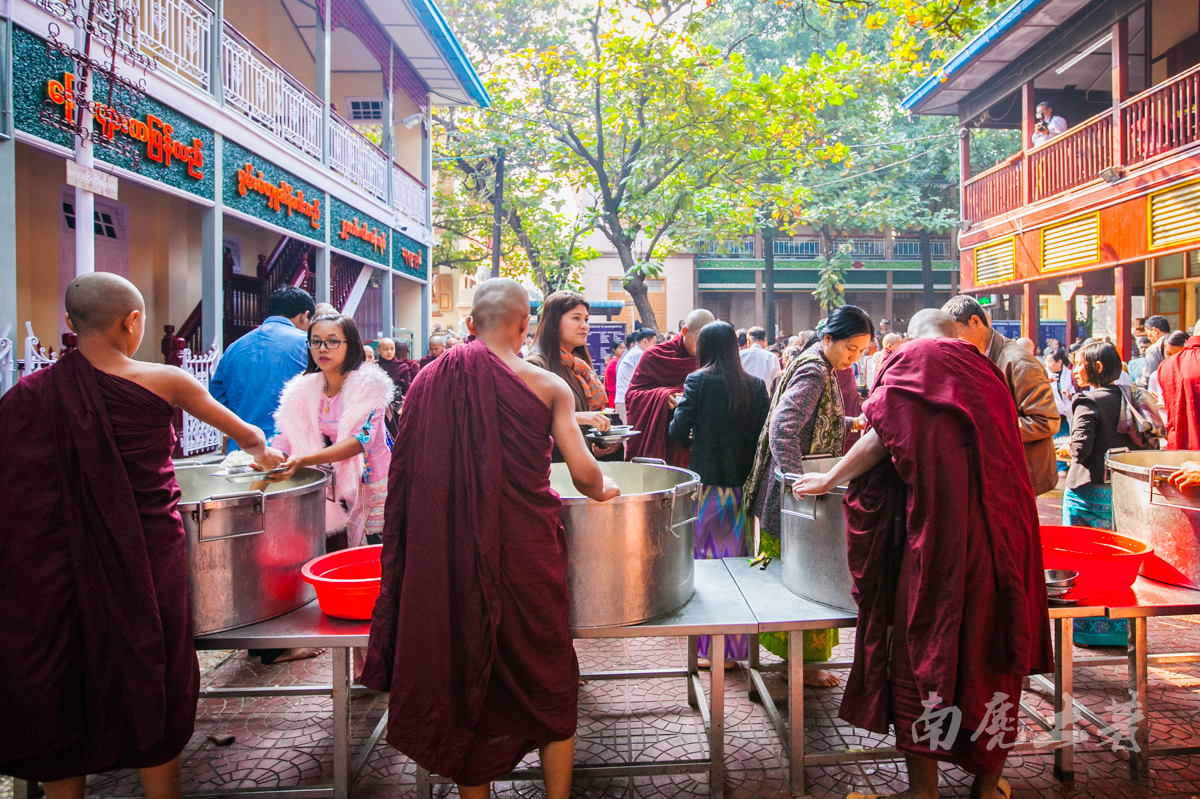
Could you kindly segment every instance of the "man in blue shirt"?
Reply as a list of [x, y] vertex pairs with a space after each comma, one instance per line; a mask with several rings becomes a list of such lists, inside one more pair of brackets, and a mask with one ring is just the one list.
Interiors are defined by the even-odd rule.
[[[216, 400], [243, 419], [261, 428], [269, 441], [275, 433], [273, 416], [284, 384], [293, 377], [303, 372], [308, 364], [307, 332], [315, 310], [314, 300], [308, 293], [297, 287], [285, 286], [276, 290], [269, 300], [266, 319], [261, 326], [240, 338], [226, 349], [209, 384], [210, 392]], [[237, 450], [237, 444], [230, 439], [229, 450]]]

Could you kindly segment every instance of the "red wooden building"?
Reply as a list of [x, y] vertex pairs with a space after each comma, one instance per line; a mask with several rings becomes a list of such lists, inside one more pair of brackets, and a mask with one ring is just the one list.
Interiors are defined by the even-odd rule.
[[[1074, 337], [1076, 297], [1110, 297], [1115, 307], [1115, 333], [1124, 358], [1130, 358], [1136, 304], [1139, 317], [1155, 313], [1168, 317], [1174, 328], [1190, 328], [1200, 316], [1200, 0], [1022, 0], [1011, 7], [903, 102], [913, 113], [958, 117], [962, 170], [960, 235], [962, 292], [996, 296], [1000, 307], [1021, 315], [1023, 334], [1036, 339], [1043, 296], [1071, 296], [1066, 314], [1068, 340]], [[984, 127], [1020, 129], [1021, 150], [1002, 162], [971, 174], [971, 142]], [[1065, 132], [1036, 144], [1037, 107], [1045, 101], [1068, 124]]]

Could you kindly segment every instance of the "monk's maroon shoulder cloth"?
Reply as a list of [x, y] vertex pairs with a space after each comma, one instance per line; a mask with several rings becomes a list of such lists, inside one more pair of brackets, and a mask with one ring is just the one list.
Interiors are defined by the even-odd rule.
[[[890, 720], [896, 728], [897, 746], [906, 753], [955, 763], [975, 774], [998, 769], [1015, 735], [1022, 676], [1054, 669], [1037, 510], [1019, 436], [1015, 406], [1000, 371], [969, 343], [948, 339], [909, 341], [888, 359], [863, 410], [891, 456], [852, 483], [846, 500], [849, 558], [859, 609], [854, 663], [838, 715], [858, 727], [885, 734]], [[920, 720], [932, 693], [940, 699], [928, 713], [954, 706], [961, 712], [961, 729], [949, 751], [921, 739], [930, 726]], [[889, 660], [887, 626], [895, 623]], [[1011, 730], [990, 746], [993, 735], [999, 729]]]
[[387, 741], [428, 770], [466, 785], [479, 785], [507, 774], [532, 748], [573, 736], [577, 721], [578, 666], [568, 627], [567, 550], [559, 515], [561, 501], [549, 486], [552, 411], [501, 361], [480, 340], [452, 348], [417, 375], [407, 397], [393, 452], [383, 536], [383, 587], [374, 612], [363, 682], [375, 690], [390, 690]]
[[174, 443], [171, 406], [160, 397], [130, 381], [98, 371], [75, 350], [50, 367], [21, 380], [0, 402], [0, 440], [7, 444], [0, 471], [6, 499], [0, 506], [0, 717], [0, 773], [45, 781], [116, 769], [161, 765], [181, 752], [193, 732], [199, 682], [187, 596], [187, 567], [183, 528], [176, 506], [180, 495], [170, 458]]
[[664, 459], [669, 465], [686, 468], [690, 458], [690, 451], [667, 434], [673, 411], [669, 408], [669, 397], [675, 393], [681, 393], [687, 376], [698, 368], [696, 358], [687, 350], [682, 336], [677, 336], [669, 341], [654, 346], [646, 350], [639, 361], [625, 396], [627, 422], [642, 433], [628, 440], [626, 447], [626, 458], [644, 457]]

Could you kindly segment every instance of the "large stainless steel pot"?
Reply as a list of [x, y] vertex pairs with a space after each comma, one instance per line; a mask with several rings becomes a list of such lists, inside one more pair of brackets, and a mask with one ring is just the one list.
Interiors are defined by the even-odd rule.
[[[790, 489], [799, 475], [784, 475], [776, 469], [776, 479], [784, 481], [781, 526], [782, 582], [792, 593], [830, 607], [855, 612], [857, 607], [852, 594], [853, 583], [848, 564], [846, 526], [843, 509], [846, 487], [840, 485], [826, 495], [806, 496], [797, 500]], [[805, 457], [802, 468], [809, 473], [830, 471], [841, 459], [832, 457]]]
[[646, 463], [601, 462], [600, 468], [620, 486], [622, 496], [602, 504], [583, 496], [575, 489], [565, 463], [551, 466], [551, 486], [562, 497], [561, 517], [567, 537], [569, 566], [570, 626], [576, 629], [634, 625], [669, 613], [687, 604], [694, 592], [694, 540], [699, 494], [699, 475], [688, 470]]
[[1200, 451], [1130, 451], [1110, 450], [1105, 460], [1111, 474], [1113, 514], [1117, 532], [1145, 542], [1154, 548], [1154, 554], [1143, 563], [1142, 573], [1153, 579], [1180, 586], [1200, 589], [1200, 495], [1194, 489], [1184, 493], [1167, 483], [1167, 477], [1186, 461], [1200, 461]]
[[300, 570], [304, 563], [324, 553], [325, 487], [330, 478], [323, 469], [300, 469], [292, 479], [271, 485], [263, 492], [249, 489], [249, 484], [209, 476], [218, 466], [176, 464], [176, 476], [183, 494], [179, 508], [184, 524], [189, 570], [189, 597], [196, 634], [226, 630], [282, 615], [314, 599], [313, 587], [302, 581]]

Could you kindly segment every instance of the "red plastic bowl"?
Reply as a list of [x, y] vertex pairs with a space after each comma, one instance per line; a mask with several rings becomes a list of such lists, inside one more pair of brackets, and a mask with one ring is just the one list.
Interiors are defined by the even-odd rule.
[[324, 614], [338, 618], [362, 620], [371, 618], [374, 606], [381, 589], [381, 544], [338, 551], [315, 558], [302, 567], [302, 578], [314, 586], [319, 606]]
[[1044, 569], [1069, 569], [1079, 573], [1075, 591], [1082, 595], [1123, 591], [1130, 588], [1135, 580], [1143, 562], [1153, 551], [1152, 547], [1141, 541], [1109, 531], [1083, 527], [1065, 526], [1041, 526]]

